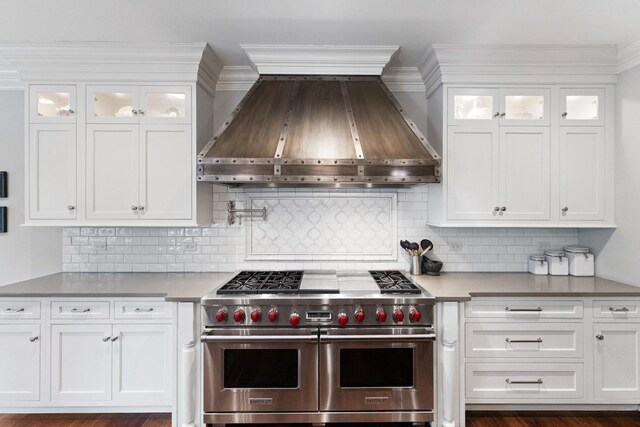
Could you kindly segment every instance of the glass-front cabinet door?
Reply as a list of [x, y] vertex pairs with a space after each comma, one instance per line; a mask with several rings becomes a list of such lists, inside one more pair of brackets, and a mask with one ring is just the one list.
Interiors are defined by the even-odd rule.
[[139, 113], [141, 122], [154, 123], [191, 123], [191, 88], [187, 86], [177, 86], [173, 87], [165, 86], [146, 86], [140, 88], [140, 106]]
[[449, 114], [448, 121], [450, 125], [492, 124], [499, 116], [499, 89], [470, 88], [450, 88], [448, 91]]
[[138, 88], [134, 86], [87, 86], [87, 123], [137, 123], [139, 120], [139, 103]]
[[500, 90], [500, 120], [501, 124], [510, 125], [523, 125], [532, 126], [541, 125], [548, 126], [550, 117], [550, 108], [549, 104], [550, 94], [550, 89], [526, 89], [514, 88]]
[[41, 85], [31, 85], [29, 89], [30, 91], [30, 117], [29, 119], [31, 123], [75, 123], [77, 114], [76, 91], [76, 86], [70, 85], [59, 86]]
[[560, 111], [561, 117], [560, 126], [570, 125], [581, 126], [599, 126], [604, 125], [604, 90], [597, 88], [587, 88], [583, 89], [560, 89]]

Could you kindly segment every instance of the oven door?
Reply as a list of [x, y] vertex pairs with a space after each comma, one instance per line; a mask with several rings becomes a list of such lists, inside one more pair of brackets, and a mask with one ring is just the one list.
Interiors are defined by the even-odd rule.
[[320, 411], [401, 411], [432, 410], [434, 406], [433, 360], [435, 335], [431, 328], [398, 328], [354, 329], [322, 329], [320, 337]]
[[266, 412], [289, 411], [318, 411], [318, 334], [317, 329], [301, 329], [241, 329], [227, 330], [221, 329], [207, 330], [201, 339], [203, 343], [204, 375], [204, 412]]

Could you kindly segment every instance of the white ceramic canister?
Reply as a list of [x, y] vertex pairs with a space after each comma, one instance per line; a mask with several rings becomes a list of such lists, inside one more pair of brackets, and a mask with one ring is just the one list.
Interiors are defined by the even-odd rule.
[[537, 275], [545, 275], [549, 274], [547, 259], [544, 255], [531, 255], [528, 262], [529, 273]]
[[545, 255], [547, 260], [549, 273], [551, 275], [569, 275], [569, 263], [565, 253], [566, 252], [553, 250], [551, 251], [545, 251]]
[[594, 276], [595, 271], [594, 264], [594, 255], [589, 253], [589, 248], [581, 247], [565, 247], [564, 250], [569, 262], [569, 274], [573, 276]]

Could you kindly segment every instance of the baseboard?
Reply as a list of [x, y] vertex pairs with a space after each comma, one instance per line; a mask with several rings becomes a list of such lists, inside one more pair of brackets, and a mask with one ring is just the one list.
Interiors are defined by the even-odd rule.
[[640, 407], [636, 404], [467, 404], [464, 408], [468, 411], [639, 411]]

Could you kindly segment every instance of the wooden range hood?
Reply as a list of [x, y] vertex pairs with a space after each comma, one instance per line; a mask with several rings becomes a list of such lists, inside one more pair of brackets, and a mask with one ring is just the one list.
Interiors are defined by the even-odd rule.
[[231, 116], [198, 156], [198, 180], [236, 186], [240, 185], [257, 187], [308, 186], [353, 187], [404, 186], [440, 182], [440, 158], [379, 77], [375, 76], [264, 76], [260, 77], [233, 112]]

